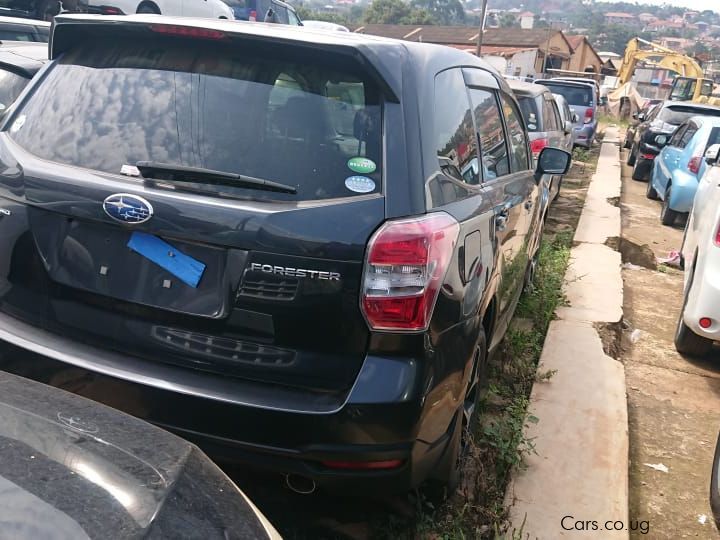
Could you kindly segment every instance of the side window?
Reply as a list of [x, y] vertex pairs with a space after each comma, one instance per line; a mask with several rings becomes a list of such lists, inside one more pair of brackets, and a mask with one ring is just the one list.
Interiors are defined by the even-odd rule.
[[272, 8], [275, 14], [278, 23], [283, 24], [288, 24], [289, 21], [288, 16], [288, 10], [283, 6], [274, 2], [272, 4]]
[[483, 179], [487, 181], [509, 174], [509, 168], [508, 151], [503, 127], [502, 116], [495, 93], [487, 90], [472, 88], [469, 91], [476, 125], [480, 142], [481, 164]]
[[546, 97], [543, 101], [543, 112], [542, 110], [543, 117], [544, 131], [557, 131], [559, 128], [557, 118], [557, 114], [552, 102], [548, 99]]
[[695, 134], [698, 130], [697, 126], [693, 124], [689, 124], [685, 132], [682, 136], [677, 147], [681, 148], [685, 148]]
[[445, 174], [467, 184], [479, 184], [479, 171], [477, 153], [477, 139], [467, 96], [467, 92], [461, 69], [451, 69], [439, 73], [435, 79], [434, 117], [436, 146], [440, 167]]
[[677, 128], [677, 129], [668, 142], [668, 145], [675, 147], [678, 147], [683, 136], [688, 126], [684, 124]]
[[559, 108], [556, 101], [553, 98], [551, 101], [552, 109], [554, 112], [558, 129], [562, 131], [563, 127], [563, 123], [562, 118], [559, 111]]
[[520, 118], [520, 114], [514, 103], [507, 97], [503, 94], [502, 99], [502, 104], [508, 130], [509, 139], [511, 167], [513, 172], [517, 172], [526, 170], [530, 168], [528, 152], [528, 145], [526, 133]]

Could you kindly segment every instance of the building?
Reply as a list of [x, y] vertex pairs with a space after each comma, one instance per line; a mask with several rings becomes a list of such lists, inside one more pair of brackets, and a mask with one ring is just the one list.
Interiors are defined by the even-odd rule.
[[535, 15], [531, 12], [527, 11], [520, 14], [519, 18], [520, 22], [520, 27], [523, 29], [533, 29], [535, 20]]
[[[562, 32], [550, 29], [490, 28], [484, 32], [482, 55], [490, 60], [501, 73], [526, 77], [537, 77], [547, 73], [547, 69], [569, 70], [573, 49], [565, 36]], [[450, 46], [475, 54], [478, 32], [476, 27], [461, 26], [368, 24], [353, 29], [354, 32], [405, 40], [439, 44]]]
[[605, 14], [605, 21], [607, 25], [630, 26], [639, 26], [639, 19], [635, 16], [631, 14], [622, 12], [610, 12]]
[[636, 18], [644, 24], [649, 24], [649, 23], [657, 21], [658, 19], [659, 18], [654, 15], [649, 13], [642, 13]]
[[600, 73], [603, 65], [603, 61], [588, 40], [586, 35], [566, 36], [573, 50], [569, 66], [569, 71], [582, 72], [589, 72]]

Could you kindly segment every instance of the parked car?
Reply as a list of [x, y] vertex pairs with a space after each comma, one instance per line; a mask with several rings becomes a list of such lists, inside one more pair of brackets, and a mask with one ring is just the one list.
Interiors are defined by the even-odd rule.
[[632, 145], [636, 129], [639, 124], [645, 121], [645, 120], [651, 113], [658, 104], [651, 101], [648, 101], [641, 110], [632, 115], [632, 120], [629, 127], [627, 128], [623, 144], [623, 148], [630, 149]]
[[296, 26], [305, 24], [301, 21], [294, 8], [289, 4], [280, 0], [224, 0], [232, 9], [236, 19], [263, 22], [270, 22], [282, 24], [287, 24]]
[[48, 45], [28, 42], [21, 45], [0, 45], [0, 112], [4, 111], [13, 104], [32, 78], [48, 60]]
[[233, 11], [223, 0], [88, 0], [88, 11], [93, 14], [113, 15], [148, 14], [156, 14], [181, 17], [193, 17], [227, 19], [235, 19]]
[[574, 126], [575, 134], [575, 144], [587, 148], [591, 147], [596, 136], [598, 121], [597, 117], [598, 93], [594, 84], [554, 79], [539, 79], [534, 83], [547, 87], [555, 94], [563, 95], [578, 118]]
[[720, 117], [706, 117], [696, 116], [685, 122], [678, 128], [655, 160], [652, 174], [647, 189], [647, 197], [654, 200], [661, 199], [663, 203], [660, 218], [663, 224], [672, 225], [681, 214], [686, 216], [692, 207], [699, 180], [706, 171], [705, 153], [711, 145], [720, 143]]
[[262, 514], [217, 466], [195, 446], [161, 429], [105, 406], [61, 390], [0, 371], [0, 507], [2, 511], [2, 536], [16, 540], [34, 540], [40, 538], [197, 538], [199, 534], [208, 539], [280, 539], [279, 535]]
[[[565, 151], [544, 148], [535, 170], [517, 102], [501, 77], [482, 60], [455, 49], [342, 32], [314, 33], [295, 27], [179, 18], [62, 16], [55, 19], [49, 69], [16, 104], [0, 131], [0, 339], [42, 355], [44, 360], [3, 366], [48, 382], [79, 379], [74, 389], [202, 443], [217, 457], [279, 470], [311, 492], [316, 484], [345, 492], [404, 490], [428, 480], [456, 484], [465, 431], [474, 418], [487, 355], [500, 344], [526, 281], [532, 276], [541, 230], [537, 184], [544, 174], [564, 175], [571, 159]], [[242, 107], [227, 107], [241, 96]], [[236, 53], [252, 46], [252, 56]]]
[[720, 434], [716, 444], [711, 474], [710, 495], [710, 503], [717, 529], [720, 529]]
[[575, 135], [573, 127], [574, 124], [577, 120], [577, 115], [572, 112], [566, 99], [561, 95], [557, 94], [553, 94], [556, 103], [560, 114], [561, 126], [563, 126], [565, 134], [564, 142], [561, 148], [571, 153], [574, 147]]
[[686, 120], [693, 116], [699, 115], [706, 116], [720, 116], [720, 108], [694, 103], [671, 101], [665, 101], [653, 109], [643, 122], [638, 125], [635, 131], [632, 145], [627, 157], [627, 164], [633, 166], [632, 179], [637, 180], [648, 180], [653, 167], [654, 160], [679, 126]]
[[[561, 115], [552, 93], [545, 87], [538, 85], [510, 79], [508, 83], [517, 99], [528, 131], [533, 158], [537, 158], [542, 150], [547, 147], [558, 148], [571, 151], [573, 147], [567, 148], [568, 127], [562, 120]], [[542, 214], [549, 207], [549, 203], [557, 198], [561, 187], [562, 176], [549, 176], [543, 179], [544, 193], [542, 199]]]
[[687, 222], [681, 251], [682, 255], [681, 261], [684, 268], [685, 282], [683, 304], [675, 336], [675, 345], [678, 352], [692, 356], [701, 356], [710, 352], [714, 341], [720, 340], [720, 291], [717, 278], [720, 267], [720, 167], [718, 160], [720, 156], [720, 143], [710, 147], [704, 155], [709, 167], [700, 180], [692, 209]]
[[0, 16], [0, 41], [5, 42], [9, 41], [38, 42], [48, 43], [50, 30], [50, 23], [43, 21], [4, 16]]

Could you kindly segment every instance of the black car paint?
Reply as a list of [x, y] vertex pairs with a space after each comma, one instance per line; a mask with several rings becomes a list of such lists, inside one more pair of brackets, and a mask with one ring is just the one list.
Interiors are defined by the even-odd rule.
[[[5, 340], [44, 356], [28, 363], [12, 351], [4, 356], [2, 367], [95, 398], [184, 435], [225, 458], [253, 462], [283, 471], [301, 473], [328, 487], [342, 487], [347, 480], [371, 488], [406, 489], [433, 475], [448, 442], [470, 373], [480, 330], [487, 332], [492, 350], [500, 342], [518, 299], [529, 262], [538, 248], [541, 229], [537, 183], [529, 168], [476, 187], [462, 184], [441, 172], [431, 134], [435, 75], [448, 68], [462, 69], [467, 84], [497, 89], [515, 102], [507, 85], [481, 61], [453, 49], [360, 36], [311, 33], [299, 29], [218, 23], [223, 30], [242, 38], [351, 55], [365, 63], [385, 89], [384, 115], [385, 153], [382, 194], [304, 204], [243, 202], [133, 187], [125, 178], [42, 161], [21, 149], [3, 132], [0, 139], [0, 206], [12, 213], [0, 221], [0, 252], [12, 254], [0, 266], [0, 333]], [[115, 239], [127, 233], [102, 212], [101, 203], [108, 193], [136, 190], [151, 202], [158, 217], [137, 229], [186, 245], [201, 244], [227, 247], [238, 268], [256, 262], [339, 272], [345, 280], [340, 291], [330, 282], [298, 302], [249, 301], [233, 311], [228, 304], [212, 316], [188, 317], [178, 311], [136, 305], [98, 292], [93, 254], [84, 263], [81, 257], [62, 258], [58, 245], [77, 246], [85, 223]], [[430, 211], [446, 211], [462, 225], [459, 239], [427, 332], [410, 334], [370, 332], [359, 314], [358, 287], [366, 243], [381, 221]], [[168, 355], [151, 349], [111, 351], [102, 340], [102, 331], [147, 333], [160, 319], [164, 325], [214, 335], [234, 315], [254, 339], [273, 347], [272, 328], [283, 324], [289, 337], [282, 347], [299, 351], [291, 371], [253, 366], [231, 377], [170, 365]], [[60, 17], [50, 43], [53, 58], [88, 36], [141, 32], [151, 18], [102, 18]], [[346, 472], [325, 469], [320, 460], [402, 460], [403, 466], [390, 471]], [[119, 288], [133, 286], [136, 276], [120, 276]], [[231, 267], [228, 284], [232, 288], [240, 278]], [[199, 24], [169, 17], [168, 24]], [[329, 302], [335, 305], [326, 318], [320, 317]], [[16, 119], [9, 113], [4, 130]], [[148, 304], [163, 305], [157, 297]]]
[[242, 539], [270, 538], [271, 532], [235, 485], [194, 445], [137, 419], [81, 397], [0, 371], [0, 527], [4, 537], [20, 540], [42, 538], [169, 538]]

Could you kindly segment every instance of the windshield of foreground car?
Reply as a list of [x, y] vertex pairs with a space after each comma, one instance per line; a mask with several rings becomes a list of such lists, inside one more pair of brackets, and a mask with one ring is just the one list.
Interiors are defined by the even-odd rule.
[[244, 44], [223, 45], [166, 40], [131, 44], [95, 44], [91, 47], [81, 47], [62, 56], [11, 122], [10, 135], [21, 147], [42, 158], [57, 162], [117, 174], [142, 161], [205, 169], [263, 179], [297, 188], [297, 194], [253, 190], [248, 186], [234, 188], [197, 181], [207, 190], [235, 196], [291, 201], [353, 196], [380, 191], [381, 155], [380, 97], [376, 87], [345, 57], [328, 60], [329, 56], [292, 60], [299, 55], [284, 48], [267, 55], [257, 43], [250, 54]]

